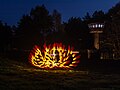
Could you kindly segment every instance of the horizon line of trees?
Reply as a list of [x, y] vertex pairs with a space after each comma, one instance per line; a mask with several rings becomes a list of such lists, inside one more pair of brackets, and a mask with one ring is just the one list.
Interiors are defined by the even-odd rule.
[[61, 23], [61, 14], [56, 10], [54, 10], [52, 14], [49, 14], [49, 12], [44, 5], [38, 6], [37, 6], [34, 8], [32, 8], [29, 14], [23, 15], [23, 16], [18, 22], [17, 26], [14, 25], [12, 26], [7, 25], [7, 23], [2, 23], [4, 22], [0, 21], [0, 43], [1, 41], [0, 48], [0, 52], [2, 53], [14, 48], [16, 48], [26, 50], [30, 50], [35, 45], [43, 46], [44, 43], [48, 44], [56, 42], [62, 42], [65, 44], [69, 44], [74, 46], [75, 48], [80, 50], [85, 49], [89, 49], [94, 48], [93, 45], [93, 38], [92, 34], [88, 33], [90, 32], [90, 30], [88, 26], [89, 23], [97, 23], [95, 22], [104, 23], [105, 25], [104, 32], [101, 38], [102, 38], [101, 44], [103, 49], [106, 50], [106, 49], [111, 52], [114, 52], [117, 58], [120, 58], [120, 3], [117, 3], [115, 6], [110, 9], [109, 9], [107, 13], [105, 13], [101, 10], [95, 11], [91, 16], [88, 12], [82, 19], [79, 17], [72, 17], [66, 22]]

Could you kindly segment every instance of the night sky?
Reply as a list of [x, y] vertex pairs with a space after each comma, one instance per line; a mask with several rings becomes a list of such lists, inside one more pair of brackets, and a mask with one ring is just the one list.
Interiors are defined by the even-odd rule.
[[55, 9], [61, 13], [62, 15], [62, 21], [67, 21], [70, 17], [74, 16], [72, 17], [81, 17], [81, 18], [87, 13], [85, 12], [89, 12], [91, 14], [96, 10], [103, 10], [105, 12], [109, 11], [107, 10], [109, 9], [120, 1], [120, 0], [0, 0], [0, 20], [2, 20], [4, 22], [8, 23], [8, 25], [16, 25], [17, 23], [24, 14], [28, 14], [30, 12], [31, 8], [34, 8], [35, 6], [44, 4], [47, 9], [48, 9], [50, 13]]

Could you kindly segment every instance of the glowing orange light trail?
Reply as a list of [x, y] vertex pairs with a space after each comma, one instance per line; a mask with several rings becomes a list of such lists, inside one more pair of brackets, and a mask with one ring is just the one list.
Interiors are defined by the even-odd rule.
[[70, 46], [66, 47], [64, 47], [66, 46], [61, 44], [63, 43], [53, 43], [55, 44], [51, 44], [47, 46], [45, 43], [42, 50], [39, 50], [41, 49], [37, 46], [35, 46], [31, 52], [29, 56], [29, 60], [32, 65], [37, 67], [46, 69], [57, 68], [67, 68], [76, 67], [80, 62], [80, 56], [78, 51], [72, 51], [74, 50], [72, 46], [72, 49]]

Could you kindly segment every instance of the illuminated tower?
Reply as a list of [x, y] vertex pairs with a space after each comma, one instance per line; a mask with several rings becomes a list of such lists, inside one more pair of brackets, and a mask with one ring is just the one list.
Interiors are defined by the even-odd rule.
[[91, 24], [88, 24], [89, 29], [90, 27], [90, 33], [93, 33], [94, 35], [94, 46], [98, 51], [100, 47], [100, 34], [103, 33], [104, 23], [90, 23]]

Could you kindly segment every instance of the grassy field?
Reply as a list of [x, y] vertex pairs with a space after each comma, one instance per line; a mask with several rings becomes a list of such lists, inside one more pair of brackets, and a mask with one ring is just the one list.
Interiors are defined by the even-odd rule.
[[28, 64], [28, 65], [19, 61], [17, 61], [6, 59], [0, 58], [0, 90], [120, 90], [120, 74], [116, 73], [110, 73], [94, 72], [88, 69], [88, 70], [51, 70], [45, 70], [37, 69], [33, 67]]

